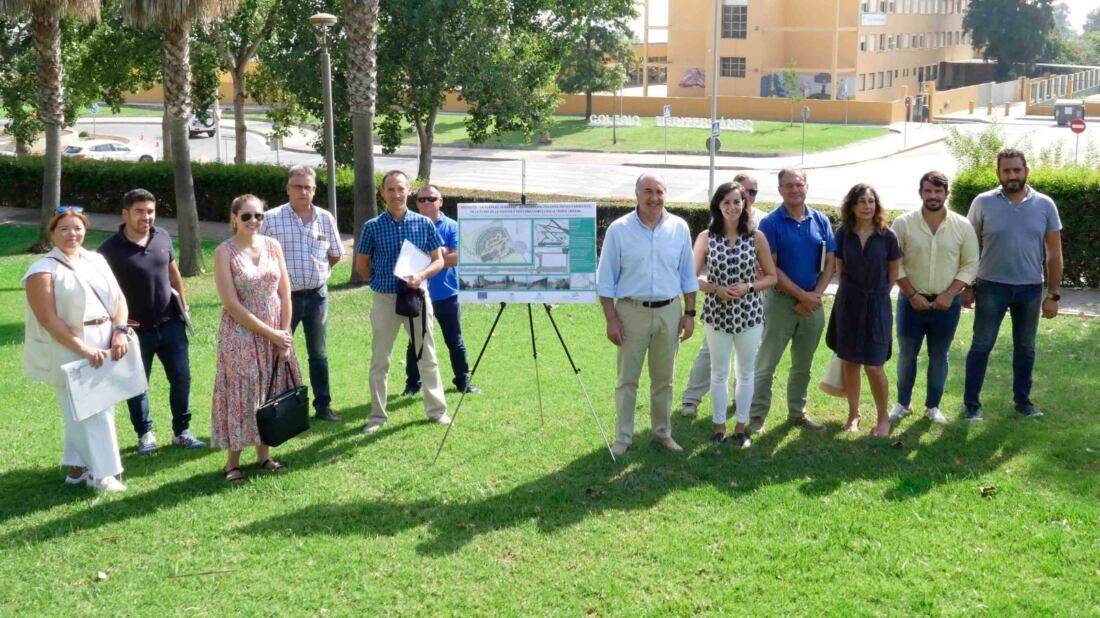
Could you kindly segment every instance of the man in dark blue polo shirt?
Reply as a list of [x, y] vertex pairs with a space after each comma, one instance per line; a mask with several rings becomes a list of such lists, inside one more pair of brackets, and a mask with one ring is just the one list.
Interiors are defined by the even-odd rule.
[[388, 386], [387, 381], [391, 353], [398, 331], [403, 327], [422, 353], [417, 365], [423, 382], [425, 412], [431, 422], [450, 425], [450, 421], [435, 352], [433, 308], [429, 298], [425, 297], [423, 317], [426, 321], [426, 333], [421, 335], [421, 318], [416, 318], [417, 328], [410, 327], [409, 319], [396, 314], [396, 298], [401, 282], [393, 272], [405, 240], [431, 258], [427, 268], [409, 276], [405, 283], [410, 289], [419, 289], [443, 268], [442, 242], [433, 222], [424, 216], [409, 210], [407, 204], [409, 188], [408, 177], [398, 169], [383, 175], [382, 195], [386, 204], [386, 210], [363, 225], [357, 249], [355, 270], [369, 282], [373, 295], [370, 318], [372, 335], [369, 380], [371, 399], [371, 414], [363, 431], [368, 434], [379, 430], [388, 420], [386, 408]]
[[[443, 269], [428, 280], [428, 291], [436, 318], [448, 350], [454, 375], [453, 384], [459, 392], [479, 393], [480, 389], [469, 382], [469, 366], [466, 347], [462, 336], [460, 306], [458, 298], [459, 288], [456, 268], [458, 257], [458, 223], [441, 212], [444, 198], [436, 185], [426, 184], [418, 191], [416, 199], [418, 211], [433, 222], [442, 239], [444, 264]], [[417, 364], [416, 351], [410, 339], [406, 354], [406, 388], [402, 395], [409, 396], [416, 394], [421, 389], [421, 381]]]
[[775, 370], [787, 346], [792, 347], [787, 387], [787, 420], [795, 425], [821, 431], [826, 427], [807, 416], [805, 409], [813, 357], [818, 346], [825, 324], [822, 296], [833, 274], [835, 241], [830, 221], [824, 214], [807, 206], [805, 202], [808, 189], [805, 173], [796, 169], [784, 169], [778, 173], [779, 191], [784, 203], [760, 221], [760, 229], [767, 238], [777, 267], [778, 285], [767, 292], [765, 303], [765, 325], [756, 363], [754, 396], [750, 411], [750, 433], [759, 433], [769, 412]]
[[[175, 262], [172, 241], [167, 231], [154, 225], [156, 201], [151, 193], [143, 189], [134, 189], [124, 195], [122, 213], [123, 223], [116, 234], [105, 240], [98, 249], [110, 266], [126, 299], [131, 320], [138, 324], [134, 328], [138, 336], [145, 372], [149, 376], [154, 355], [160, 358], [169, 384], [169, 398], [174, 436], [172, 443], [188, 450], [207, 446], [190, 432], [189, 392], [190, 388], [189, 349], [183, 312], [187, 311], [182, 277]], [[127, 400], [131, 421], [138, 438], [138, 454], [152, 454], [157, 448], [149, 406], [148, 392]]]

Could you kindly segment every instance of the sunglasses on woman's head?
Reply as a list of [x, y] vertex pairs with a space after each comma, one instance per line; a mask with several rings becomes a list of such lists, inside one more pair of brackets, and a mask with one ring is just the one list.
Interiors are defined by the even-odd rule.
[[68, 206], [64, 205], [56, 208], [54, 212], [58, 214], [77, 213], [83, 213], [84, 209], [79, 206]]
[[242, 222], [246, 222], [250, 221], [254, 217], [258, 222], [262, 222], [264, 219], [264, 213], [258, 213], [246, 212], [238, 215], [238, 217]]

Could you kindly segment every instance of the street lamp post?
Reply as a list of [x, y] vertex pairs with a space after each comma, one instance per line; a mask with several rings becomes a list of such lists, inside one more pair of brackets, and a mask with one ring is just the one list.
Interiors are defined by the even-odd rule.
[[323, 95], [325, 112], [324, 134], [326, 151], [325, 155], [327, 171], [328, 206], [338, 230], [338, 224], [336, 194], [336, 170], [334, 156], [334, 130], [332, 90], [331, 59], [329, 49], [329, 38], [330, 28], [337, 23], [337, 16], [325, 13], [316, 13], [309, 18], [310, 24], [315, 28], [319, 46], [321, 50]]
[[[714, 7], [714, 23], [712, 57], [711, 110], [711, 127], [717, 122], [717, 109], [719, 66], [719, 52], [718, 47], [720, 38], [721, 0], [715, 0]], [[717, 138], [709, 141], [709, 178], [707, 200], [714, 193], [715, 185], [715, 156], [717, 148]]]

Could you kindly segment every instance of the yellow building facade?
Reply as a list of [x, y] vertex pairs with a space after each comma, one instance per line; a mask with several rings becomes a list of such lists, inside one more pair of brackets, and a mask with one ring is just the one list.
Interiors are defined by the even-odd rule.
[[961, 25], [970, 0], [669, 0], [667, 59], [668, 97], [709, 97], [713, 80], [714, 28], [717, 11], [719, 23], [718, 54], [718, 95], [723, 96], [787, 96], [779, 76], [791, 65], [800, 74], [802, 92], [809, 98], [888, 101], [919, 92], [924, 82], [935, 83], [941, 61], [970, 59], [975, 55]]

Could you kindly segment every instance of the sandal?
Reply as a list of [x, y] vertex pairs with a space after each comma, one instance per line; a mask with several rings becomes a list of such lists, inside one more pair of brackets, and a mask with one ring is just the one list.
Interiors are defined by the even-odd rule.
[[850, 432], [854, 433], [859, 431], [859, 426], [861, 418], [861, 415], [856, 415], [853, 417], [850, 416], [844, 428], [844, 432]]
[[259, 468], [275, 474], [283, 474], [289, 471], [287, 466], [270, 458], [269, 458], [257, 464]]
[[889, 438], [891, 431], [891, 427], [889, 422], [884, 422], [876, 425], [875, 429], [871, 431], [871, 436], [875, 438]]
[[245, 478], [239, 467], [235, 467], [227, 470], [223, 468], [224, 479], [227, 483], [232, 484], [243, 482]]

